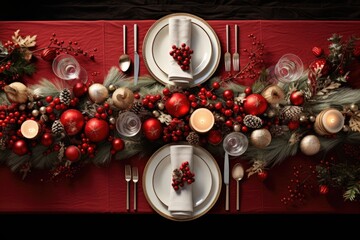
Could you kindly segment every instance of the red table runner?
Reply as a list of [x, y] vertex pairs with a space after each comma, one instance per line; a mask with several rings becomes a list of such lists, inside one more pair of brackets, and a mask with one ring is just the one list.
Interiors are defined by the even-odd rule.
[[[75, 212], [126, 213], [125, 199], [126, 193], [126, 184], [124, 176], [124, 166], [128, 163], [139, 167], [140, 178], [138, 190], [138, 213], [155, 213], [145, 198], [142, 188], [142, 175], [148, 156], [116, 161], [112, 161], [109, 166], [97, 167], [90, 165], [85, 167], [72, 180], [60, 182], [50, 182], [44, 181], [47, 177], [45, 172], [33, 170], [24, 181], [5, 166], [0, 167], [0, 212]], [[95, 56], [96, 61], [92, 62], [85, 58], [78, 58], [79, 62], [89, 72], [89, 79], [101, 83], [112, 66], [117, 66], [119, 57], [122, 53], [122, 25], [126, 24], [128, 28], [128, 47], [127, 51], [132, 57], [133, 49], [133, 24], [138, 23], [139, 32], [140, 76], [149, 74], [142, 57], [142, 46], [144, 37], [155, 20], [145, 20], [143, 21], [6, 21], [0, 22], [0, 40], [4, 42], [10, 38], [16, 30], [20, 29], [21, 35], [37, 35], [37, 48], [47, 46], [53, 33], [61, 40], [70, 41], [77, 41], [84, 50], [90, 50], [97, 49]], [[239, 49], [248, 48], [252, 45], [247, 35], [254, 34], [265, 46], [265, 61], [268, 66], [274, 65], [281, 56], [286, 53], [293, 53], [300, 56], [306, 67], [314, 58], [311, 49], [315, 46], [320, 46], [326, 49], [329, 43], [327, 39], [334, 33], [342, 35], [345, 39], [351, 35], [358, 35], [360, 31], [359, 21], [272, 21], [254, 20], [250, 21], [222, 20], [224, 21], [208, 21], [218, 35], [222, 50], [222, 57], [225, 50], [225, 25], [229, 23], [231, 30], [231, 53], [234, 49], [233, 29], [236, 23], [239, 27]], [[316, 160], [300, 153], [296, 156], [286, 160], [280, 165], [273, 168], [267, 180], [263, 182], [256, 177], [252, 177], [241, 181], [240, 211], [235, 211], [235, 198], [236, 188], [235, 181], [231, 180], [230, 187], [230, 212], [225, 212], [225, 188], [222, 189], [219, 199], [208, 214], [271, 213], [360, 213], [360, 204], [353, 202], [344, 202], [340, 193], [331, 193], [327, 195], [308, 195], [302, 206], [296, 207], [286, 206], [280, 201], [283, 197], [288, 195], [288, 186], [293, 176], [293, 168], [302, 165], [305, 169]], [[51, 70], [51, 64], [44, 61], [37, 61], [37, 72], [27, 80], [30, 85], [44, 78], [54, 81], [55, 77]], [[223, 74], [223, 58], [214, 76]], [[244, 65], [247, 61], [245, 54], [241, 54], [240, 62]], [[223, 169], [223, 159], [217, 159], [221, 170]], [[239, 160], [230, 162], [230, 168]], [[132, 209], [129, 213], [135, 213]]]

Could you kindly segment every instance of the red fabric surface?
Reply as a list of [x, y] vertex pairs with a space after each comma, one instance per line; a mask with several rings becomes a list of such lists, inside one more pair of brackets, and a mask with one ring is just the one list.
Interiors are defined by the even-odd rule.
[[[147, 202], [143, 192], [141, 176], [148, 157], [140, 158], [135, 157], [128, 160], [114, 161], [108, 166], [101, 167], [87, 166], [72, 180], [57, 183], [44, 181], [48, 176], [42, 171], [32, 171], [26, 179], [22, 180], [20, 176], [11, 172], [6, 166], [0, 166], [0, 212], [105, 212], [126, 213], [125, 199], [126, 193], [126, 183], [124, 179], [124, 165], [128, 163], [139, 166], [140, 178], [138, 186], [138, 213], [156, 213]], [[133, 58], [133, 24], [137, 23], [139, 27], [139, 53], [141, 57], [144, 36], [155, 20], [143, 20], [141, 21], [6, 21], [0, 22], [0, 40], [4, 42], [12, 37], [13, 32], [20, 28], [20, 35], [37, 35], [37, 44], [38, 48], [47, 46], [52, 33], [56, 33], [58, 39], [68, 41], [77, 41], [84, 50], [90, 50], [97, 48], [95, 55], [96, 61], [92, 62], [80, 57], [78, 59], [80, 63], [89, 73], [89, 79], [101, 83], [111, 67], [117, 65], [118, 59], [122, 52], [122, 25], [126, 24], [128, 28], [128, 54]], [[293, 53], [299, 55], [306, 66], [314, 59], [311, 49], [315, 45], [327, 49], [329, 43], [327, 39], [334, 33], [342, 34], [345, 40], [349, 35], [356, 35], [360, 33], [360, 21], [262, 21], [217, 20], [208, 22], [214, 29], [220, 40], [223, 53], [225, 48], [225, 25], [229, 24], [231, 28], [231, 53], [234, 49], [233, 38], [234, 23], [240, 26], [240, 48], [249, 48], [251, 44], [247, 36], [252, 33], [256, 35], [260, 41], [265, 44], [265, 61], [268, 66], [275, 64], [284, 53]], [[298, 154], [297, 156], [285, 161], [271, 170], [268, 179], [263, 183], [257, 177], [241, 180], [241, 188], [240, 211], [235, 211], [235, 198], [236, 188], [235, 181], [231, 180], [230, 187], [230, 211], [226, 212], [224, 208], [225, 192], [223, 187], [219, 200], [208, 214], [274, 213], [360, 213], [360, 204], [355, 202], [344, 202], [340, 193], [331, 193], [327, 195], [309, 194], [305, 200], [303, 205], [299, 207], [286, 206], [280, 202], [281, 198], [288, 195], [288, 186], [293, 175], [293, 167], [302, 165], [305, 170], [311, 164], [315, 164], [319, 159]], [[56, 80], [51, 70], [51, 63], [39, 60], [37, 64], [37, 72], [26, 81], [32, 85], [43, 78]], [[140, 74], [144, 75], [149, 74], [141, 58]], [[218, 70], [213, 76], [221, 74], [224, 67], [222, 58]], [[230, 168], [237, 162], [242, 161], [241, 158], [233, 158], [230, 163]], [[245, 64], [247, 60], [245, 55], [241, 53], [241, 64]], [[218, 162], [221, 170], [224, 162], [219, 157]], [[91, 76], [91, 72], [99, 72], [98, 76]], [[251, 81], [242, 83], [251, 86]], [[132, 209], [129, 214], [135, 213]]]

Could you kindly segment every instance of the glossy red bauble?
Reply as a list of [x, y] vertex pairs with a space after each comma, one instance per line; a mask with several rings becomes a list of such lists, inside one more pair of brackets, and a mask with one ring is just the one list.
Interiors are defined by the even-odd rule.
[[165, 104], [165, 108], [170, 115], [174, 117], [180, 117], [184, 116], [188, 114], [190, 110], [190, 102], [185, 94], [181, 93], [174, 93], [166, 100]]
[[21, 139], [19, 140], [18, 140], [14, 143], [12, 147], [12, 151], [16, 154], [20, 156], [27, 154], [29, 151], [26, 143], [25, 140]]
[[319, 189], [320, 194], [324, 194], [324, 195], [328, 193], [329, 191], [329, 189], [327, 185], [321, 185], [320, 184]]
[[222, 141], [223, 137], [222, 133], [221, 131], [216, 129], [213, 129], [208, 132], [207, 137], [208, 143], [213, 144], [211, 145], [216, 145], [220, 143]]
[[124, 141], [120, 138], [114, 138], [112, 142], [112, 149], [114, 149], [116, 151], [120, 151], [124, 149]]
[[85, 125], [84, 132], [87, 138], [89, 138], [90, 141], [95, 142], [100, 142], [104, 140], [109, 136], [109, 132], [110, 128], [109, 129], [109, 124], [104, 120], [96, 118], [91, 118]]
[[81, 152], [80, 150], [77, 146], [71, 145], [67, 147], [64, 154], [65, 154], [66, 159], [72, 162], [76, 162], [76, 161], [80, 160], [81, 156]]
[[263, 181], [264, 180], [268, 177], [268, 172], [266, 171], [262, 171], [258, 172], [258, 178]]
[[41, 137], [41, 141], [42, 145], [47, 146], [47, 147], [53, 144], [54, 141], [53, 136], [51, 133], [44, 133]]
[[228, 89], [229, 90], [225, 90], [223, 93], [223, 98], [226, 100], [233, 100], [234, 96], [234, 92], [233, 91]]
[[87, 86], [83, 83], [79, 83], [81, 82], [77, 83], [73, 86], [73, 93], [75, 97], [79, 98], [83, 96], [87, 91], [88, 90]]
[[50, 62], [52, 62], [57, 55], [56, 50], [53, 48], [48, 48], [44, 49], [41, 53], [41, 55], [40, 55], [43, 60]]
[[290, 101], [293, 105], [298, 106], [302, 105], [304, 103], [305, 99], [304, 94], [300, 91], [295, 91], [290, 94]]
[[64, 127], [66, 133], [71, 136], [74, 135], [78, 134], [82, 129], [84, 125], [85, 122], [84, 117], [80, 111], [78, 110], [72, 109], [68, 109], [62, 113], [60, 117], [60, 121]]
[[161, 122], [156, 118], [149, 118], [145, 120], [142, 125], [142, 130], [144, 134], [147, 139], [153, 141], [158, 139], [162, 136], [163, 128]]
[[266, 100], [261, 94], [253, 93], [246, 97], [243, 105], [244, 109], [244, 111], [248, 114], [256, 115], [260, 115], [264, 113], [267, 110], [268, 104]]

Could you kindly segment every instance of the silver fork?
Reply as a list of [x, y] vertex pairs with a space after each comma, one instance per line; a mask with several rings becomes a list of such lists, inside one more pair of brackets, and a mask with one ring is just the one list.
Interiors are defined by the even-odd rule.
[[226, 25], [226, 51], [224, 57], [225, 67], [225, 71], [227, 71], [227, 72], [231, 70], [231, 55], [229, 49], [229, 25]]
[[238, 45], [238, 27], [239, 26], [235, 25], [235, 51], [233, 55], [233, 70], [235, 71], [239, 71], [240, 66], [239, 62], [239, 58], [238, 47], [237, 49]]
[[129, 210], [130, 208], [130, 187], [129, 187], [131, 179], [131, 166], [129, 165], [125, 165], [125, 179], [127, 183], [127, 187], [126, 204], [126, 209]]
[[137, 210], [137, 183], [139, 179], [138, 174], [138, 168], [136, 167], [132, 167], [132, 178], [134, 185], [134, 210]]

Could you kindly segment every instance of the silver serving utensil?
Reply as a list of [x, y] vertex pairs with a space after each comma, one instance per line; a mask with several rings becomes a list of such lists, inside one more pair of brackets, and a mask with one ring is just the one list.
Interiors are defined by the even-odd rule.
[[140, 61], [138, 52], [137, 51], [137, 24], [134, 24], [134, 85], [137, 85], [138, 81], [139, 71], [139, 61]]
[[238, 25], [235, 25], [235, 52], [233, 54], [233, 70], [235, 71], [239, 71], [240, 67], [240, 63], [238, 50], [237, 46], [238, 48]]
[[231, 55], [229, 49], [229, 25], [226, 25], [226, 51], [224, 56], [225, 70], [226, 72], [227, 70], [227, 72], [231, 70]]
[[128, 71], [129, 68], [131, 64], [131, 60], [129, 55], [126, 52], [126, 40], [127, 42], [126, 33], [126, 25], [123, 25], [123, 54], [120, 56], [119, 61], [119, 66], [121, 70], [121, 71], [125, 72]]
[[137, 210], [137, 183], [139, 179], [138, 172], [138, 168], [136, 167], [132, 167], [132, 178], [134, 185], [134, 210]]
[[232, 171], [232, 176], [234, 180], [235, 180], [237, 185], [236, 186], [236, 191], [237, 189], [236, 196], [236, 210], [238, 210], [240, 209], [239, 198], [239, 191], [240, 193], [239, 186], [239, 182], [244, 176], [244, 170], [243, 166], [239, 163], [237, 163], [233, 166]]
[[126, 209], [129, 210], [130, 208], [130, 188], [129, 184], [130, 186], [131, 176], [131, 166], [129, 165], [125, 165], [125, 179], [127, 183], [127, 187], [126, 204]]

